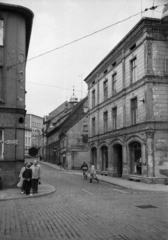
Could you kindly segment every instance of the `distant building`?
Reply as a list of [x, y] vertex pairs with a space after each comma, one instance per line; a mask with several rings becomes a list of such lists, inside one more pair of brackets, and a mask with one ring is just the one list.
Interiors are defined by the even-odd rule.
[[163, 182], [165, 176], [168, 176], [168, 84], [168, 21], [166, 21], [168, 13], [165, 6], [164, 19], [144, 18], [139, 21], [135, 26], [117, 45], [93, 70], [84, 80], [88, 85], [89, 111], [89, 141], [90, 161], [94, 162], [98, 172], [113, 176], [134, 179], [138, 179], [145, 182]]
[[[47, 136], [50, 131], [52, 131], [56, 123], [60, 122], [60, 123], [64, 120], [65, 120], [72, 110], [73, 105], [67, 101], [61, 104], [61, 105], [51, 112], [50, 111], [49, 115], [44, 117], [43, 128], [43, 159], [44, 161], [53, 162], [59, 162], [58, 158], [56, 161], [56, 156], [54, 156], [56, 153], [56, 151], [53, 152], [53, 154], [50, 154], [49, 147], [50, 141], [49, 141]], [[53, 138], [56, 140], [57, 139], [57, 135]]]
[[30, 39], [32, 26], [33, 14], [29, 9], [20, 6], [0, 3], [0, 175], [2, 179], [4, 187], [12, 187], [17, 185], [19, 172], [24, 162], [25, 129], [25, 77], [26, 61], [28, 53]]
[[25, 123], [25, 156], [28, 156], [29, 154], [29, 149], [32, 147], [36, 147], [38, 150], [38, 156], [41, 156], [42, 154], [42, 147], [43, 137], [42, 133], [43, 125], [43, 118], [39, 116], [31, 114], [26, 114]]
[[43, 149], [43, 159], [46, 161], [57, 164], [62, 164], [64, 168], [73, 169], [79, 169], [83, 162], [84, 161], [88, 162], [89, 157], [88, 154], [88, 145], [87, 141], [88, 137], [88, 118], [87, 114], [88, 110], [88, 98], [86, 97], [79, 102], [73, 91], [73, 94], [70, 99], [70, 102], [65, 102], [58, 107], [45, 118], [44, 125], [44, 139], [45, 143]]

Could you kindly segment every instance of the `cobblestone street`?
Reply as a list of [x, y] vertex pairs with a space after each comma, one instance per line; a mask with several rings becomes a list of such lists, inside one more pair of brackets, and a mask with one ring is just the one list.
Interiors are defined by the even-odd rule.
[[168, 208], [167, 193], [157, 192], [149, 192], [133, 190], [101, 182], [99, 183], [94, 182], [91, 184], [80, 176], [71, 174], [70, 172], [58, 171], [46, 166], [42, 166], [42, 181], [52, 185], [56, 188], [56, 192], [45, 197], [20, 199], [4, 201], [0, 201], [0, 240], [36, 240], [75, 239], [104, 240], [108, 239], [113, 240], [147, 240], [151, 239], [158, 240], [168, 240]]

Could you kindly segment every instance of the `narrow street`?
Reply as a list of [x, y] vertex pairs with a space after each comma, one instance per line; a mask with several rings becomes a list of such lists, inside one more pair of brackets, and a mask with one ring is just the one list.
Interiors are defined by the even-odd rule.
[[42, 181], [52, 185], [56, 188], [56, 193], [40, 198], [32, 198], [4, 201], [0, 202], [0, 240], [46, 240], [67, 239], [76, 240], [80, 239], [111, 240], [147, 240], [152, 239], [157, 240], [168, 239], [168, 206], [168, 193], [154, 192], [147, 192], [128, 189], [102, 182], [98, 183], [96, 182], [90, 183], [82, 178], [81, 176], [75, 175], [71, 172], [63, 171], [57, 171], [48, 166], [42, 166]]

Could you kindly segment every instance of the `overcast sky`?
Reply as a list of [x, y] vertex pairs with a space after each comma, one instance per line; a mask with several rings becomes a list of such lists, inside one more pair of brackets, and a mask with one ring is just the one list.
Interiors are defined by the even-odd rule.
[[[28, 60], [39, 55], [60, 47], [75, 40], [83, 37], [129, 17], [139, 12], [139, 15], [100, 32], [69, 45], [34, 59], [27, 62], [26, 73], [26, 107], [27, 113], [34, 114], [42, 117], [47, 115], [65, 101], [69, 101], [75, 87], [75, 94], [79, 100], [87, 95], [87, 85], [83, 80], [96, 66], [115, 46], [134, 26], [143, 16], [161, 18], [164, 5], [168, 0], [1, 0], [2, 3], [7, 3], [19, 5], [26, 7], [33, 11], [34, 15], [32, 34], [29, 49]], [[155, 11], [148, 11], [144, 14], [141, 14], [141, 10], [152, 7], [154, 5], [159, 5]]]

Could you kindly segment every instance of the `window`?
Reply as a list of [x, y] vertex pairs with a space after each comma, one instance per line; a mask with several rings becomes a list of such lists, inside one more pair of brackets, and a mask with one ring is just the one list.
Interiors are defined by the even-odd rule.
[[116, 73], [112, 75], [112, 95], [115, 95], [116, 93], [116, 85], [117, 77], [117, 73]]
[[92, 93], [92, 108], [95, 107], [95, 90], [93, 90]]
[[4, 31], [3, 24], [4, 24], [2, 19], [0, 19], [0, 46], [3, 46], [4, 42], [3, 44], [4, 35]]
[[4, 151], [4, 134], [3, 130], [0, 129], [0, 159], [3, 159]]
[[96, 117], [92, 118], [92, 135], [95, 135], [95, 118]]
[[116, 107], [112, 109], [112, 122], [113, 126], [112, 126], [114, 131], [116, 128], [117, 130], [117, 107]]
[[87, 123], [83, 123], [83, 132], [88, 132], [88, 124]]
[[103, 84], [104, 94], [104, 101], [107, 100], [108, 96], [108, 80], [105, 80]]
[[77, 138], [77, 145], [79, 146], [83, 145], [83, 139], [81, 138]]
[[131, 122], [132, 124], [136, 124], [137, 116], [137, 98], [135, 98], [131, 100]]
[[133, 83], [137, 81], [137, 60], [135, 57], [132, 61], [131, 59], [130, 65], [131, 63], [131, 83]]
[[104, 112], [104, 132], [107, 132], [108, 130], [108, 112], [106, 112], [108, 111]]

